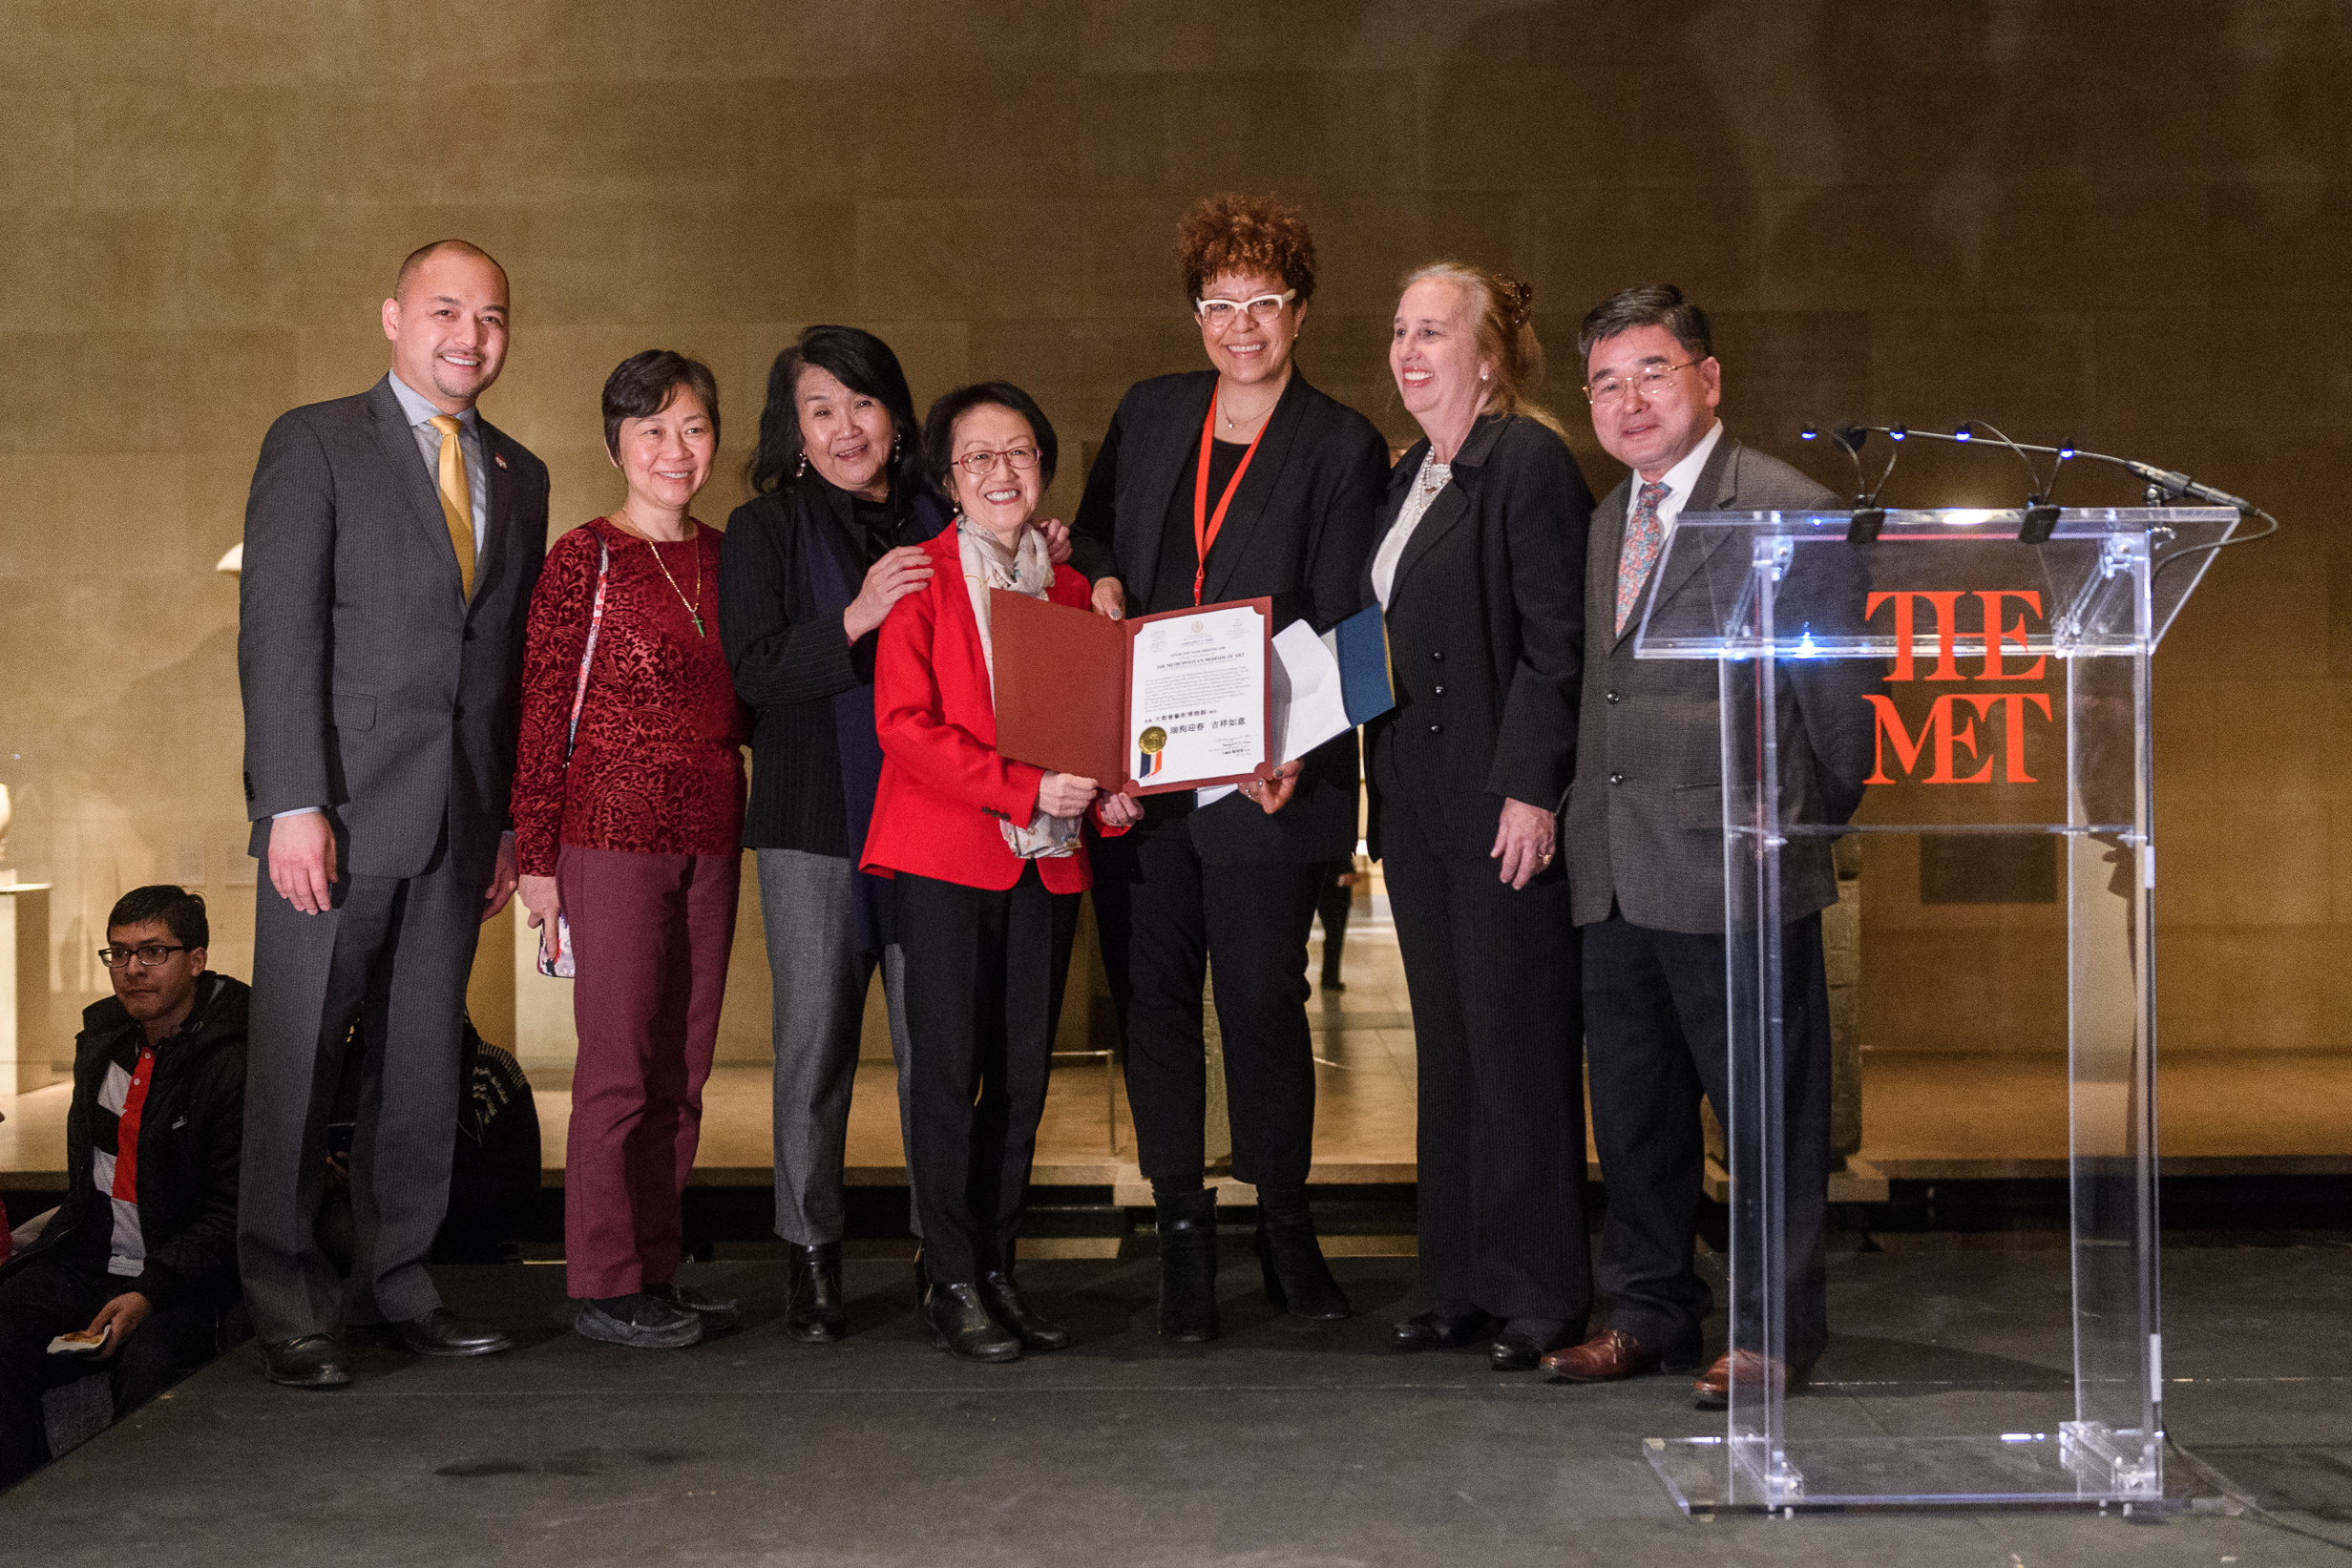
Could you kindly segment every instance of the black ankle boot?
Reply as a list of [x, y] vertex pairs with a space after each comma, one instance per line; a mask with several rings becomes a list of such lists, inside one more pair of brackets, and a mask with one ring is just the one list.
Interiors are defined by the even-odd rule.
[[1215, 1288], [1217, 1267], [1215, 1193], [1207, 1189], [1155, 1201], [1155, 1212], [1160, 1250], [1160, 1335], [1185, 1344], [1213, 1341], [1220, 1332]]
[[1295, 1316], [1324, 1322], [1344, 1320], [1351, 1315], [1350, 1303], [1324, 1260], [1303, 1192], [1277, 1195], [1270, 1205], [1263, 1189], [1254, 1246], [1261, 1266], [1267, 1302]]
[[788, 1243], [787, 1331], [791, 1338], [806, 1343], [831, 1343], [846, 1335], [846, 1313], [843, 1304], [840, 1245], [837, 1242], [808, 1246]]

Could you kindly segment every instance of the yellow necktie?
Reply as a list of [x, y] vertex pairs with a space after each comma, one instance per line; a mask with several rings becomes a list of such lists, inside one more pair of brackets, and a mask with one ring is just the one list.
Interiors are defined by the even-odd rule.
[[463, 596], [470, 602], [476, 560], [469, 478], [459, 436], [461, 423], [456, 417], [441, 413], [429, 421], [441, 436], [438, 463], [438, 490], [440, 501], [459, 566]]

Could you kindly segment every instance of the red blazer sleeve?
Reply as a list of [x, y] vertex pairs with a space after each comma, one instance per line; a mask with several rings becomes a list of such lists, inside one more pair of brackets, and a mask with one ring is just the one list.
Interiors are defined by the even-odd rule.
[[879, 631], [874, 668], [874, 699], [878, 738], [885, 754], [917, 784], [946, 799], [992, 812], [1026, 826], [1033, 817], [1044, 770], [1000, 757], [994, 744], [993, 700], [985, 685], [975, 691], [965, 670], [978, 653], [976, 644], [963, 659], [954, 644], [958, 630], [976, 642], [976, 628], [951, 624], [945, 596], [967, 593], [961, 576], [950, 562], [924, 590], [897, 601]]
[[599, 559], [597, 536], [585, 527], [571, 532], [551, 551], [532, 596], [527, 624], [517, 759], [510, 807], [515, 832], [518, 871], [528, 875], [554, 875], [565, 796], [565, 743], [581, 655], [585, 647]]

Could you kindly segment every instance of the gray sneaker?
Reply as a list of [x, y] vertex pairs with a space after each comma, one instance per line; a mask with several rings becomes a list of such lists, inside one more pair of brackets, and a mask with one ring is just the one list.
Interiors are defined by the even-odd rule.
[[575, 1323], [575, 1331], [587, 1339], [631, 1348], [661, 1349], [687, 1348], [703, 1339], [704, 1328], [702, 1315], [657, 1297], [645, 1296], [626, 1319], [609, 1313], [592, 1301], [581, 1302]]

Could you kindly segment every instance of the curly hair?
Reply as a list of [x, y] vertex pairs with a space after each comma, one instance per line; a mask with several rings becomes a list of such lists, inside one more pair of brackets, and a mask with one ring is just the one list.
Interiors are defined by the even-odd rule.
[[1312, 297], [1315, 284], [1315, 252], [1312, 237], [1300, 212], [1272, 198], [1223, 193], [1203, 199], [1185, 214], [1178, 226], [1177, 252], [1187, 304], [1199, 299], [1211, 279], [1228, 271], [1278, 275], [1302, 305]]

